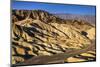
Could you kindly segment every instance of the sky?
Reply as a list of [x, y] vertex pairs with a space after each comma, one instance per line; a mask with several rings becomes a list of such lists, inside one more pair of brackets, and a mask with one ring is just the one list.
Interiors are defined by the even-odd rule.
[[85, 5], [79, 5], [65, 4], [61, 4], [47, 3], [34, 2], [20, 1], [13, 1], [12, 4], [12, 9], [25, 10], [35, 10], [40, 9], [38, 10], [43, 10], [47, 11], [51, 13], [56, 13], [56, 14], [58, 13], [63, 14], [67, 14], [65, 13], [69, 14], [73, 14], [86, 15], [95, 15], [96, 11], [96, 7], [95, 6]]

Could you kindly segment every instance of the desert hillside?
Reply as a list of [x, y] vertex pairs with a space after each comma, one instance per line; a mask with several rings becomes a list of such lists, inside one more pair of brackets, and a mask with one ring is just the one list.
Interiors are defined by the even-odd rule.
[[67, 18], [67, 20], [70, 19], [82, 20], [93, 25], [95, 25], [96, 21], [96, 16], [94, 15], [85, 15], [73, 14], [53, 14], [58, 17], [66, 20]]
[[[42, 10], [13, 10], [12, 13], [12, 64], [17, 64], [22, 62], [22, 63], [32, 58], [39, 56], [53, 56], [57, 54], [64, 54], [66, 53], [68, 55], [66, 52], [69, 50], [75, 50], [73, 49], [79, 50], [83, 49], [87, 47], [95, 42], [95, 26], [92, 25], [92, 24], [85, 22], [87, 21], [79, 20], [76, 19], [72, 20], [62, 19], [54, 15]], [[66, 59], [63, 59], [62, 63], [63, 62], [73, 62], [88, 61], [95, 60], [95, 47], [93, 50], [89, 50], [87, 51], [74, 56], [66, 57]], [[57, 61], [53, 62], [53, 61], [49, 63], [57, 63], [55, 62]]]

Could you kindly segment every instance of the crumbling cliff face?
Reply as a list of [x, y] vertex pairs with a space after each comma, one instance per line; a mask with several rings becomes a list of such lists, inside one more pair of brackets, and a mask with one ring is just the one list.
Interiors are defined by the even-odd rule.
[[[46, 56], [44, 55], [52, 56], [57, 54], [64, 53], [68, 50], [71, 49], [71, 50], [76, 49], [80, 49], [80, 50], [90, 45], [92, 40], [95, 40], [95, 26], [92, 25], [84, 21], [80, 20], [67, 20], [59, 18], [55, 16], [54, 15], [42, 10], [13, 10], [12, 13], [12, 46], [12, 64], [15, 64], [20, 63], [32, 58], [32, 57], [41, 56]], [[80, 54], [80, 56], [77, 55], [79, 58], [71, 56], [71, 57], [64, 59], [64, 62], [77, 62], [82, 61], [95, 60], [95, 51], [88, 51], [85, 53]], [[81, 55], [86, 57], [89, 59], [86, 59], [82, 57], [80, 57]]]

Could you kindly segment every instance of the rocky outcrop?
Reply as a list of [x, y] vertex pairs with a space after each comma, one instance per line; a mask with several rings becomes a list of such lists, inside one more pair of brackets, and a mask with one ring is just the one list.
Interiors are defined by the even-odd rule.
[[[90, 45], [92, 40], [95, 39], [95, 26], [92, 26], [91, 24], [84, 22], [86, 21], [76, 20], [67, 20], [61, 19], [45, 11], [39, 10], [13, 10], [12, 13], [12, 56], [13, 64], [24, 62], [26, 60], [31, 58], [35, 56], [41, 56], [46, 55], [53, 56], [55, 54], [62, 53], [66, 52], [67, 49], [80, 49], [84, 48], [89, 45]], [[67, 59], [68, 61], [73, 58], [69, 58], [71, 59]]]

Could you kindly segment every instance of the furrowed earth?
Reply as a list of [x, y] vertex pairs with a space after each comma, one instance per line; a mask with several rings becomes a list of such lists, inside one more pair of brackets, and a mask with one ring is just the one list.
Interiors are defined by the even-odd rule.
[[[64, 54], [68, 55], [68, 53], [65, 53], [69, 50], [81, 50], [87, 47], [92, 44], [95, 44], [95, 25], [91, 24], [88, 22], [83, 20], [73, 19], [61, 19], [61, 18], [42, 10], [12, 10], [12, 41], [11, 39], [12, 43], [12, 64], [19, 64], [23, 63], [32, 58], [40, 56], [47, 56], [51, 57], [57, 54]], [[95, 48], [93, 50], [89, 50], [81, 53], [74, 56], [73, 55], [68, 57], [66, 55], [66, 59], [62, 59], [61, 61], [56, 60], [54, 61], [49, 62], [51, 63], [62, 63], [75, 62], [90, 61], [94, 61], [96, 59], [96, 55]], [[51, 60], [49, 59], [44, 62]], [[32, 60], [35, 61], [37, 60]], [[72, 52], [73, 54], [73, 51]]]

